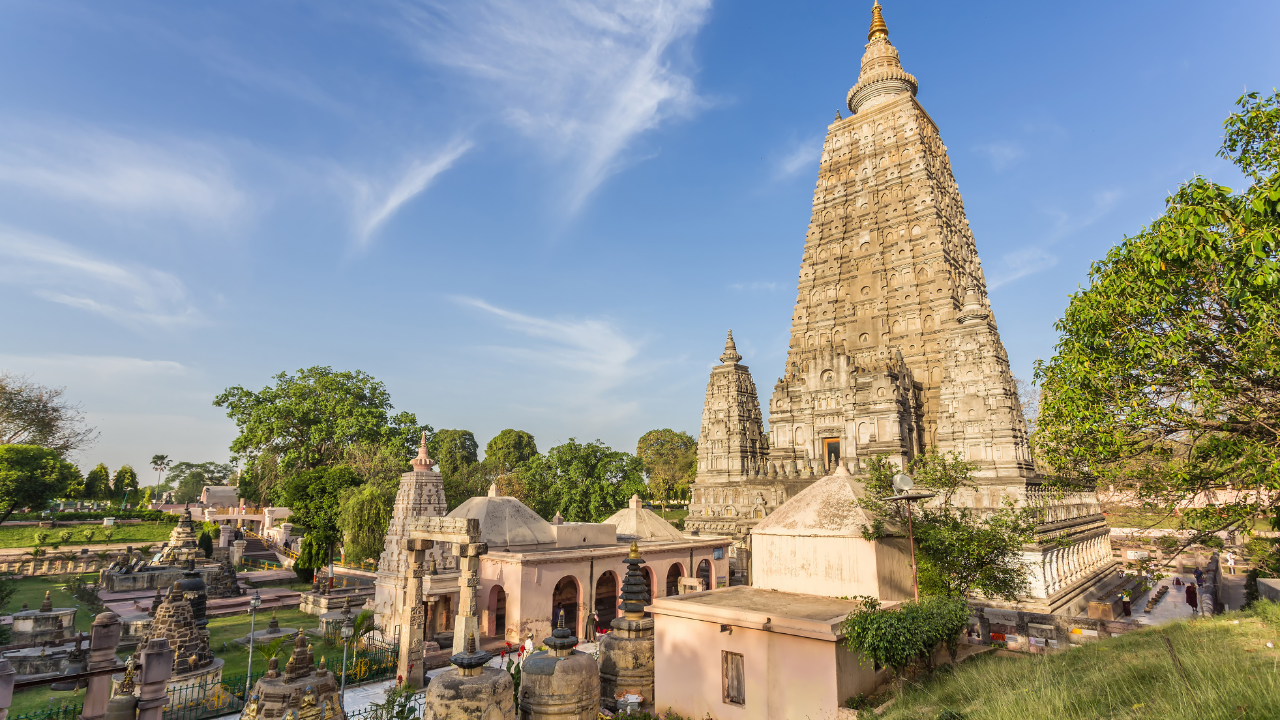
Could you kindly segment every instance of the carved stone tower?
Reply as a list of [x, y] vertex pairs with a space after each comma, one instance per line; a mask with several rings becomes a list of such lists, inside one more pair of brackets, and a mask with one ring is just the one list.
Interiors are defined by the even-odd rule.
[[418, 455], [412, 462], [412, 470], [402, 474], [375, 580], [375, 594], [372, 608], [378, 617], [378, 624], [384, 628], [396, 628], [402, 623], [397, 608], [415, 606], [401, 597], [408, 587], [407, 574], [412, 561], [406, 542], [408, 538], [407, 526], [412, 519], [424, 517], [441, 517], [448, 513], [441, 474], [433, 469], [434, 462], [427, 452], [427, 439], [424, 431]]
[[985, 279], [939, 130], [916, 99], [917, 80], [903, 70], [880, 9], [876, 4], [858, 81], [848, 93], [847, 104], [853, 115], [829, 125], [803, 254], [786, 368], [770, 402], [771, 460], [830, 469], [833, 461], [845, 460], [855, 473], [874, 454], [887, 453], [905, 461], [926, 446], [957, 452], [979, 465], [979, 477], [1009, 479], [1034, 476], [1025, 423], [1009, 366], [986, 295]]

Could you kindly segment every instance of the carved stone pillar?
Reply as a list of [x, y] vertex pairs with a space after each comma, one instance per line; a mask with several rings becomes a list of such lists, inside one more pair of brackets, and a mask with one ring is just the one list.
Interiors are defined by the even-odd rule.
[[406, 572], [406, 587], [403, 600], [404, 606], [398, 615], [402, 618], [397, 675], [414, 688], [424, 687], [426, 679], [423, 659], [426, 627], [426, 608], [423, 602], [423, 577], [428, 573], [424, 562], [426, 552], [434, 544], [429, 540], [410, 539], [406, 541], [410, 560]]
[[139, 675], [139, 697], [137, 705], [137, 720], [162, 720], [164, 708], [168, 703], [167, 685], [172, 673], [175, 651], [164, 638], [156, 638], [149, 641], [141, 652], [141, 669]]
[[0, 658], [0, 720], [6, 720], [12, 700], [13, 690], [16, 674], [7, 659]]
[[453, 653], [458, 654], [466, 651], [466, 638], [472, 634], [478, 635], [479, 630], [477, 601], [479, 561], [479, 556], [487, 552], [487, 544], [478, 542], [458, 543], [458, 561], [460, 573], [459, 584], [459, 606], [454, 628]]
[[[89, 656], [86, 669], [90, 671], [115, 667], [120, 663], [116, 657], [116, 650], [122, 635], [122, 624], [118, 615], [108, 611], [97, 614], [91, 627]], [[111, 675], [103, 674], [88, 678], [81, 720], [100, 720], [105, 716], [111, 693]]]

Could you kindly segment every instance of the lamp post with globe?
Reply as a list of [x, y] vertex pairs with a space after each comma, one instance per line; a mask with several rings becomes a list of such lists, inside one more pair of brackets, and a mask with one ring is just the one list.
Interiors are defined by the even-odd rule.
[[914, 601], [919, 602], [918, 579], [918, 571], [915, 556], [911, 509], [911, 502], [934, 497], [936, 493], [909, 493], [915, 483], [911, 477], [903, 473], [898, 473], [893, 477], [892, 484], [894, 489], [898, 494], [883, 499], [905, 501], [907, 505], [907, 514], [909, 538], [911, 549], [911, 564], [913, 572]]
[[249, 635], [249, 658], [246, 676], [245, 703], [249, 701], [252, 679], [252, 667], [253, 653], [254, 631], [256, 623], [256, 612], [261, 604], [261, 599], [259, 591], [255, 590], [254, 594], [250, 599], [249, 604], [251, 612], [251, 629]]
[[343, 658], [342, 674], [340, 690], [340, 705], [345, 713], [345, 687], [347, 671], [347, 661], [349, 644], [354, 634], [355, 629], [352, 620], [348, 598], [348, 602], [344, 605], [343, 616], [343, 622], [340, 629], [340, 634], [343, 640], [344, 649]]

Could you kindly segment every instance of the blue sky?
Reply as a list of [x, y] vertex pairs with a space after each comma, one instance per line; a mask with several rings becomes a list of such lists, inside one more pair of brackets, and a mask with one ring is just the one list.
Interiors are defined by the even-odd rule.
[[[697, 432], [707, 376], [730, 326], [764, 396], [781, 370], [822, 137], [857, 75], [871, 3], [680, 0], [485, 0], [374, 2], [73, 3], [42, 0], [0, 3], [0, 367], [68, 390], [103, 433], [80, 463], [145, 466], [154, 452], [190, 461], [225, 460], [235, 428], [210, 401], [225, 386], [263, 387], [275, 373], [313, 365], [366, 370], [388, 385], [394, 404], [438, 428], [471, 428], [482, 444], [506, 426], [532, 431], [542, 450], [575, 436], [633, 451], [638, 435], [657, 426]], [[1216, 157], [1222, 120], [1244, 89], [1270, 90], [1280, 76], [1280, 4], [1272, 2], [972, 3], [884, 1], [890, 36], [947, 144], [988, 279], [994, 309], [1017, 376], [1053, 352], [1055, 322], [1094, 259], [1162, 211], [1164, 196], [1197, 172], [1232, 185], [1240, 177]]]

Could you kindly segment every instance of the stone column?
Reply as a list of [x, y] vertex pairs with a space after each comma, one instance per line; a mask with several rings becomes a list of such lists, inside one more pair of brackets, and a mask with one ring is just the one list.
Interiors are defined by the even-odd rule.
[[231, 559], [233, 565], [237, 566], [242, 562], [247, 545], [247, 540], [236, 540], [232, 542]]
[[428, 573], [424, 562], [426, 551], [432, 546], [432, 541], [411, 539], [405, 542], [409, 553], [409, 562], [406, 571], [406, 587], [403, 600], [404, 605], [400, 611], [401, 625], [398, 668], [396, 674], [415, 689], [427, 684], [423, 659], [425, 638], [426, 610], [423, 600], [423, 577]]
[[167, 685], [172, 673], [175, 651], [164, 638], [156, 638], [149, 641], [141, 652], [141, 669], [139, 675], [139, 697], [137, 707], [137, 720], [162, 720], [164, 707], [168, 704]]
[[453, 654], [460, 654], [466, 652], [466, 636], [473, 634], [478, 636], [479, 630], [477, 600], [479, 561], [479, 556], [488, 552], [485, 542], [458, 543], [459, 567], [460, 572], [459, 583], [459, 602], [457, 618], [454, 627]]
[[[86, 669], [90, 671], [115, 667], [119, 664], [115, 654], [122, 635], [122, 624], [118, 616], [114, 613], [107, 611], [97, 615], [91, 627], [89, 655]], [[105, 715], [110, 698], [112, 681], [109, 673], [88, 678], [81, 720], [101, 720]]]
[[11, 666], [8, 660], [0, 658], [0, 720], [6, 720], [12, 700], [14, 682], [16, 673]]
[[600, 641], [600, 657], [599, 676], [601, 701], [605, 709], [618, 711], [617, 693], [639, 695], [641, 699], [638, 705], [639, 710], [652, 713], [655, 707], [654, 690], [654, 620], [643, 616], [645, 606], [651, 601], [640, 565], [645, 562], [639, 554], [637, 543], [633, 541], [630, 553], [624, 561], [629, 567], [622, 586], [623, 616], [614, 619], [611, 623], [613, 630]]

